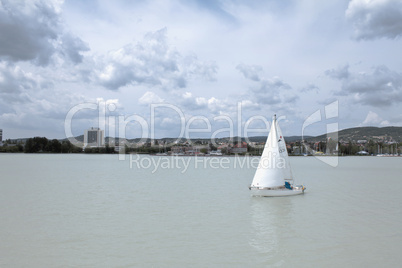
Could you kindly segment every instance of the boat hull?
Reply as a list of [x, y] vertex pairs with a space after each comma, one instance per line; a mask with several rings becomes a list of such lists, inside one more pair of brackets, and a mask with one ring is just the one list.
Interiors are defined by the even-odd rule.
[[277, 189], [271, 190], [265, 189], [251, 188], [251, 195], [253, 196], [272, 197], [289, 196], [303, 194], [304, 192], [304, 188], [302, 187], [298, 188], [290, 189]]

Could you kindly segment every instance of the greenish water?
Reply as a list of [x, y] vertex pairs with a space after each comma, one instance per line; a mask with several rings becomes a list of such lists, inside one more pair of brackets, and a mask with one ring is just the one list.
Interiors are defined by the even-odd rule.
[[[305, 184], [308, 188], [304, 195], [288, 197], [266, 198], [251, 197], [248, 188], [255, 171], [252, 165], [241, 167], [240, 159], [232, 158], [218, 160], [183, 157], [178, 160], [188, 163], [187, 168], [168, 157], [137, 156], [121, 161], [115, 155], [92, 155], [0, 154], [0, 267], [397, 267], [402, 261], [400, 250], [402, 243], [402, 215], [400, 206], [402, 202], [402, 158], [358, 157], [342, 157], [337, 167], [331, 167], [312, 157], [290, 157], [296, 182]], [[154, 167], [158, 160], [160, 167]]]

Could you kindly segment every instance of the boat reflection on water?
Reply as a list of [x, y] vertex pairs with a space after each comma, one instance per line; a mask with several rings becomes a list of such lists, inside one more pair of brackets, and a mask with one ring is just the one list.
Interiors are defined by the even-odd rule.
[[288, 258], [291, 258], [292, 254], [290, 246], [292, 239], [295, 233], [292, 222], [293, 202], [297, 199], [283, 197], [271, 198], [262, 197], [250, 199], [252, 227], [249, 243], [257, 254], [261, 263], [257, 264], [264, 266], [280, 266], [286, 264]]

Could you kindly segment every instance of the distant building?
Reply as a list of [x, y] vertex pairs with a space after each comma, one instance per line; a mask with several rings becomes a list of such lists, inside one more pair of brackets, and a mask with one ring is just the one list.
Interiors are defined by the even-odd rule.
[[171, 147], [171, 154], [174, 155], [184, 155], [186, 150], [186, 147], [182, 146], [175, 146]]
[[90, 129], [84, 131], [84, 147], [88, 147], [86, 146], [93, 147], [100, 147], [104, 146], [104, 131], [99, 128], [95, 128], [91, 127]]
[[293, 154], [296, 155], [301, 155], [301, 147], [299, 146], [293, 146], [292, 149]]
[[247, 153], [248, 149], [247, 151], [247, 144], [246, 142], [243, 142], [236, 144], [232, 147], [230, 149], [230, 153], [234, 154], [243, 153]]

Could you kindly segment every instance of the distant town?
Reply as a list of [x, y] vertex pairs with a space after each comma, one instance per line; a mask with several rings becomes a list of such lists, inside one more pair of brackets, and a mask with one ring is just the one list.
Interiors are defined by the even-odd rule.
[[[3, 130], [0, 128], [0, 153], [100, 153], [104, 154], [127, 153], [181, 156], [212, 156], [235, 155], [261, 155], [265, 144], [266, 136], [250, 137], [251, 138], [236, 137], [217, 138], [213, 140], [192, 138], [193, 139], [175, 138], [149, 139], [127, 139], [108, 137], [104, 137], [104, 130], [92, 127], [84, 131], [83, 135], [68, 139], [48, 139], [44, 137], [39, 137], [19, 139], [8, 139], [3, 142]], [[402, 127], [387, 127], [383, 128], [367, 127], [362, 127], [343, 130], [315, 137], [310, 136], [306, 137], [295, 136], [285, 137], [287, 148], [289, 155], [299, 156], [318, 155], [342, 155], [400, 156], [402, 144]]]

